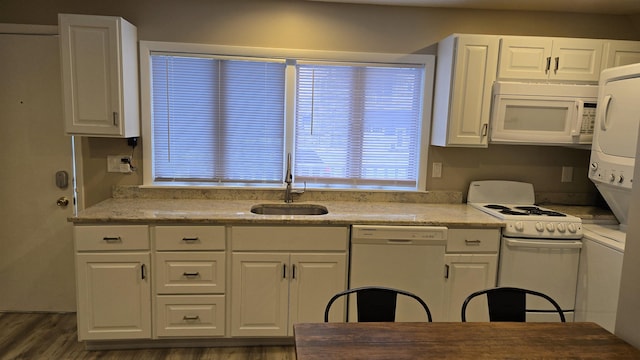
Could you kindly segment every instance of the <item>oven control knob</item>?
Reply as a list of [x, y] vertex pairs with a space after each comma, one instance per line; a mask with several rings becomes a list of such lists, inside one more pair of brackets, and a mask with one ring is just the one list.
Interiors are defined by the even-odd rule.
[[577, 229], [575, 224], [571, 223], [568, 226], [568, 228], [569, 232], [574, 233], [576, 233]]
[[522, 221], [517, 221], [515, 224], [515, 229], [520, 232], [524, 230], [524, 225]]
[[546, 225], [546, 229], [550, 232], [554, 232], [555, 231], [555, 227], [553, 223], [547, 223]]
[[598, 163], [596, 162], [594, 162], [590, 164], [590, 168], [592, 171], [596, 171], [598, 168]]
[[614, 176], [616, 175], [612, 174], [610, 176], [610, 181], [613, 182], [614, 182], [616, 177]]
[[624, 181], [624, 176], [622, 175], [621, 174], [618, 178], [618, 183], [622, 184]]
[[557, 229], [560, 233], [564, 233], [566, 230], [566, 225], [563, 223], [561, 223], [557, 225]]
[[545, 231], [544, 230], [544, 226], [541, 222], [537, 222], [535, 225], [536, 230], [539, 232]]

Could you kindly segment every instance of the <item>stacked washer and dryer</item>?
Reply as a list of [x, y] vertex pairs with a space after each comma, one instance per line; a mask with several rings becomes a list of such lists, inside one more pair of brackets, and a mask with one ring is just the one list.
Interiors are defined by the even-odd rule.
[[591, 155], [589, 176], [619, 221], [617, 225], [591, 223], [583, 223], [583, 244], [578, 275], [578, 284], [576, 296], [575, 320], [596, 322], [611, 332], [615, 330], [615, 324], [622, 266], [633, 179], [638, 130], [640, 119], [640, 102], [637, 97], [640, 92], [640, 63], [604, 70], [601, 75], [598, 98], [598, 106]]

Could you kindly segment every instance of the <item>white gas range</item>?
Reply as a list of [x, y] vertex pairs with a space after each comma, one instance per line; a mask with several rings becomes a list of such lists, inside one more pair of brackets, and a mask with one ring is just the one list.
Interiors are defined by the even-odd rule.
[[[534, 205], [535, 201], [533, 184], [509, 181], [473, 181], [470, 186], [467, 198], [468, 204], [502, 220], [507, 224], [502, 233], [499, 261], [498, 286], [510, 286], [530, 289], [544, 293], [553, 298], [562, 308], [567, 321], [573, 321], [579, 260], [583, 233], [581, 218], [576, 217]], [[559, 318], [547, 304], [531, 299], [527, 302], [536, 312], [527, 315], [527, 321], [558, 321]]]
[[557, 239], [581, 239], [583, 235], [581, 218], [576, 217], [542, 207], [534, 205], [535, 199], [533, 184], [509, 181], [473, 181], [470, 186], [468, 196], [468, 204], [495, 217], [505, 221], [506, 226], [503, 230], [503, 236], [522, 238]]

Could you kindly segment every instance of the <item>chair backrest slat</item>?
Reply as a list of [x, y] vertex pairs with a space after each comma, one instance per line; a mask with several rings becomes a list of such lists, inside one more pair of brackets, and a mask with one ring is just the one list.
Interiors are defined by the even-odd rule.
[[392, 291], [384, 291], [377, 289], [364, 289], [357, 293], [357, 312], [358, 322], [395, 322], [397, 293]]

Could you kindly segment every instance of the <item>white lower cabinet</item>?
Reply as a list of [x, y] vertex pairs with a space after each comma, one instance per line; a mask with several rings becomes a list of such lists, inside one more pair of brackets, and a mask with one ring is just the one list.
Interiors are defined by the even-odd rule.
[[[346, 289], [347, 265], [348, 231], [346, 227], [232, 227], [232, 273], [231, 336], [246, 337], [293, 336], [293, 324], [301, 322], [323, 322], [324, 310], [328, 301], [335, 293]], [[344, 310], [335, 314], [344, 314]]]
[[76, 250], [77, 315], [79, 340], [151, 339], [151, 309], [150, 260], [148, 230], [147, 226], [74, 226], [74, 237]]
[[[467, 296], [476, 291], [487, 288], [496, 287], [496, 282], [500, 233], [499, 229], [449, 229], [448, 236], [447, 252], [445, 256], [445, 321], [460, 322], [462, 305]], [[476, 321], [488, 321], [488, 313], [485, 305], [478, 301], [467, 309], [467, 318]]]
[[221, 337], [225, 335], [225, 315], [226, 281], [225, 260], [226, 234], [224, 226], [157, 226], [152, 229], [155, 247], [154, 258], [155, 307], [155, 338], [175, 337]]

